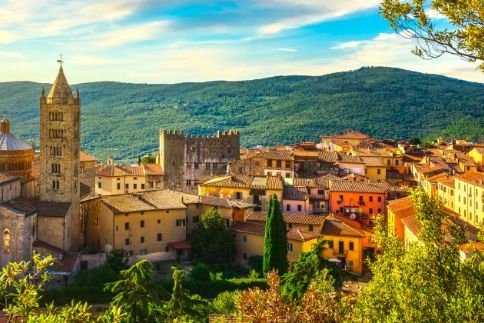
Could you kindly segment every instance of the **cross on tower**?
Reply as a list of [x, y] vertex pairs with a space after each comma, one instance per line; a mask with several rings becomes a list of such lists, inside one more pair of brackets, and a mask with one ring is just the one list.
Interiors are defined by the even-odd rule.
[[61, 64], [59, 65], [62, 66], [63, 62], [63, 55], [61, 54], [59, 54], [59, 60], [58, 58], [57, 63]]

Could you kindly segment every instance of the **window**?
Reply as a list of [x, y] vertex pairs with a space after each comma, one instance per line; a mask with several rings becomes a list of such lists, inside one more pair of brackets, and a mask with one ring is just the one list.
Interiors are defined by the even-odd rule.
[[297, 205], [297, 209], [299, 213], [300, 212], [302, 211], [302, 205]]
[[354, 249], [354, 242], [349, 242], [349, 250], [353, 251]]
[[397, 165], [399, 165], [399, 160], [395, 160], [395, 165], [399, 166]]
[[157, 233], [157, 241], [162, 241], [162, 233]]
[[143, 189], [145, 189], [145, 184], [141, 184], [141, 189], [145, 190]]
[[324, 190], [318, 190], [318, 195], [322, 196], [323, 194], [324, 196]]
[[129, 230], [130, 226], [129, 227], [129, 222], [125, 222], [125, 230]]
[[[120, 190], [121, 188], [121, 184], [119, 183], [117, 183], [117, 190]], [[101, 184], [100, 182], [99, 184]]]
[[287, 161], [285, 163], [285, 168], [290, 168], [290, 163], [291, 162]]
[[161, 223], [160, 219], [158, 219], [157, 222], [159, 225]]
[[288, 228], [292, 228], [292, 223], [289, 223], [288, 226]]
[[126, 253], [127, 257], [132, 257], [133, 255], [133, 251], [128, 250]]
[[382, 201], [382, 197], [380, 196], [377, 198], [378, 202], [381, 202]]
[[286, 211], [291, 211], [291, 206], [292, 205], [288, 204], [286, 206]]
[[197, 215], [198, 216], [194, 216], [192, 220], [193, 220], [193, 223], [199, 223], [199, 216]]
[[287, 248], [289, 249], [287, 250], [291, 252], [292, 250], [293, 252], [293, 244], [292, 243], [288, 243]]
[[59, 188], [59, 181], [57, 180], [53, 180], [52, 183], [52, 189], [54, 190], [58, 190]]
[[381, 169], [377, 169], [377, 174], [380, 175], [381, 173]]
[[378, 213], [381, 214], [382, 213], [382, 209], [380, 208], [378, 208]]
[[235, 192], [235, 199], [239, 199], [238, 200], [242, 199], [242, 192]]
[[176, 221], [176, 225], [177, 227], [182, 226], [184, 227], [186, 224], [186, 220], [184, 219], [177, 219]]
[[244, 235], [242, 238], [243, 242], [247, 242], [247, 236]]
[[98, 188], [102, 188], [102, 183], [100, 182], [98, 182]]
[[131, 239], [127, 238], [125, 240], [125, 245], [129, 245], [130, 244], [130, 240]]
[[146, 237], [142, 236], [140, 238], [140, 243], [144, 243], [145, 242], [145, 238]]
[[339, 241], [338, 244], [338, 253], [343, 254], [344, 254], [344, 241]]
[[341, 201], [342, 203], [343, 199], [343, 195], [339, 195], [339, 201]]
[[361, 201], [363, 201], [363, 196], [359, 196], [359, 201], [363, 202]]
[[243, 253], [243, 258], [246, 259], [247, 259], [247, 254], [245, 253]]
[[391, 165], [391, 160], [387, 160], [387, 165]]
[[135, 189], [137, 189], [137, 185], [135, 182], [133, 185], [133, 189], [137, 190]]
[[129, 184], [125, 184], [125, 188], [128, 189], [129, 189]]
[[309, 225], [309, 231], [313, 231], [313, 225]]
[[332, 240], [328, 240], [327, 243], [328, 243], [328, 247], [329, 249], [333, 249], [334, 247], [334, 242]]
[[60, 173], [60, 164], [56, 163], [54, 163], [51, 165], [51, 169], [52, 173]]
[[140, 223], [140, 227], [143, 228], [144, 228], [145, 224], [144, 220], [141, 220]]
[[373, 196], [370, 196], [369, 198], [369, 202], [373, 202]]
[[373, 209], [371, 208], [369, 208], [369, 214], [373, 214]]
[[282, 167], [282, 163], [281, 160], [277, 160], [276, 163], [276, 167], [281, 168]]

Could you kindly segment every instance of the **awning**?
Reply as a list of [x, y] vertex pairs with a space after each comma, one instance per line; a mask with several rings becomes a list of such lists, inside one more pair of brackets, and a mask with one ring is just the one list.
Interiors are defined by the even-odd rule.
[[191, 245], [190, 242], [185, 240], [186, 241], [182, 241], [168, 242], [168, 246], [169, 246], [175, 249], [176, 250], [178, 250], [191, 249]]

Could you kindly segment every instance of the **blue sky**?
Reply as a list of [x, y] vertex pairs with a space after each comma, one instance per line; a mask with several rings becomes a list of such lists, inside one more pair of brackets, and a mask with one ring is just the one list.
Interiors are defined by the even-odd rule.
[[252, 0], [226, 1], [166, 0], [155, 1], [143, 0], [85, 0], [81, 1], [53, 0], [0, 0], [0, 81], [13, 81], [28, 80], [51, 83], [56, 73], [56, 63], [59, 53], [63, 54], [66, 73], [71, 83], [107, 80], [145, 83], [173, 83], [186, 81], [239, 80], [291, 74], [318, 75], [355, 69], [364, 66], [388, 66], [444, 75], [484, 83], [484, 75], [476, 69], [476, 64], [467, 63], [455, 57], [445, 56], [438, 60], [427, 61], [419, 59], [410, 53], [414, 43], [395, 34], [378, 14], [379, 1], [367, 0]]

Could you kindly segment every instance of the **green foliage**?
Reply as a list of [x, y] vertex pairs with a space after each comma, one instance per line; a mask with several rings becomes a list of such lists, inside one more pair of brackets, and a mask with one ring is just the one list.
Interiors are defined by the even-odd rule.
[[93, 288], [97, 288], [102, 289], [106, 283], [115, 282], [119, 277], [119, 273], [117, 273], [108, 266], [104, 265], [102, 266], [96, 267], [86, 271], [78, 273], [75, 277], [73, 286], [82, 287]]
[[[424, 74], [391, 68], [375, 67], [314, 77], [306, 76], [283, 76], [250, 81], [190, 83], [167, 85], [130, 84], [110, 82], [85, 83], [79, 85], [82, 102], [82, 148], [102, 160], [112, 155], [119, 160], [136, 160], [139, 155], [158, 150], [158, 128], [183, 129], [189, 134], [198, 135], [214, 134], [216, 130], [227, 129], [241, 130], [241, 143], [246, 146], [285, 144], [308, 140], [319, 141], [321, 135], [352, 129], [363, 131], [377, 138], [398, 139], [437, 137], [448, 139], [460, 138], [474, 140], [484, 138], [484, 108], [484, 85], [462, 81], [441, 76]], [[14, 134], [26, 142], [38, 142], [39, 122], [39, 109], [38, 100], [42, 84], [27, 82], [0, 83], [0, 105], [8, 114]], [[325, 118], [314, 118], [318, 114]]]
[[121, 276], [121, 280], [107, 284], [105, 289], [115, 295], [110, 305], [121, 309], [126, 315], [127, 322], [152, 322], [163, 318], [164, 314], [161, 309], [163, 298], [167, 297], [167, 292], [159, 286], [155, 284], [152, 278], [153, 274], [153, 267], [151, 263], [145, 260], [141, 260], [131, 267], [120, 272]]
[[208, 264], [225, 263], [231, 260], [234, 253], [235, 247], [233, 235], [225, 226], [221, 216], [217, 210], [214, 208], [200, 216], [200, 223], [192, 230], [191, 237], [191, 256], [193, 260]]
[[[384, 0], [381, 7], [380, 11], [384, 18], [390, 22], [392, 28], [399, 34], [408, 38], [414, 38], [418, 40], [418, 45], [413, 52], [423, 58], [437, 58], [446, 53], [450, 53], [470, 62], [478, 61], [480, 69], [484, 72], [484, 15], [482, 1], [476, 0], [413, 0], [409, 1], [395, 0]], [[429, 14], [429, 8], [440, 16], [438, 23], [434, 23], [436, 19]]]
[[239, 300], [241, 293], [240, 291], [236, 291], [230, 292], [226, 291], [219, 294], [217, 296], [212, 302], [215, 312], [221, 314], [237, 314], [237, 304]]
[[37, 316], [32, 315], [27, 318], [28, 323], [40, 322], [47, 323], [65, 323], [63, 322], [81, 323], [94, 321], [92, 317], [91, 311], [91, 307], [86, 303], [77, 303], [71, 302], [71, 304], [57, 309], [52, 305], [47, 306], [47, 313], [41, 313]]
[[197, 281], [207, 281], [211, 279], [210, 274], [211, 274], [210, 270], [206, 264], [202, 263], [197, 263], [192, 269], [190, 273], [190, 279]]
[[263, 274], [263, 256], [257, 255], [253, 255], [248, 258], [248, 262], [251, 268], [261, 275]]
[[106, 261], [106, 266], [107, 266], [112, 269], [115, 273], [119, 273], [120, 271], [125, 269], [128, 267], [127, 262], [128, 264], [128, 259], [126, 256], [126, 251], [122, 249], [114, 249], [109, 253], [107, 254]]
[[148, 164], [151, 163], [156, 163], [156, 156], [152, 154], [149, 154], [142, 156], [139, 158], [139, 162], [142, 163]]
[[[378, 242], [384, 249], [384, 253], [378, 255], [376, 261], [370, 264], [374, 277], [362, 291], [358, 299], [356, 317], [361, 317], [366, 321], [389, 322], [399, 321], [406, 322], [479, 322], [484, 320], [484, 309], [482, 305], [484, 301], [484, 254], [476, 249], [472, 256], [464, 261], [460, 259], [458, 246], [462, 238], [459, 228], [452, 228], [456, 225], [443, 212], [438, 198], [427, 195], [419, 188], [411, 194], [416, 209], [417, 219], [421, 225], [418, 243], [412, 243], [406, 246], [394, 237], [386, 234], [385, 225], [379, 223], [375, 232]], [[447, 228], [447, 234], [442, 231], [443, 227]]]
[[263, 266], [263, 272], [266, 273], [275, 270], [281, 275], [287, 272], [288, 267], [287, 252], [287, 233], [286, 224], [283, 217], [279, 202], [278, 201], [276, 195], [272, 195], [270, 201], [267, 212], [267, 219], [265, 225], [264, 247]]
[[282, 294], [287, 299], [296, 300], [300, 300], [311, 283], [323, 271], [327, 272], [331, 276], [331, 280], [334, 284], [333, 288], [341, 287], [343, 280], [354, 277], [351, 273], [337, 267], [330, 263], [322, 257], [322, 253], [327, 242], [323, 240], [313, 246], [311, 252], [300, 253], [298, 260], [294, 263], [291, 271], [285, 274], [282, 278]]
[[421, 138], [415, 137], [413, 139], [412, 137], [409, 141], [410, 144], [413, 145], [420, 145], [422, 143], [420, 139]]

